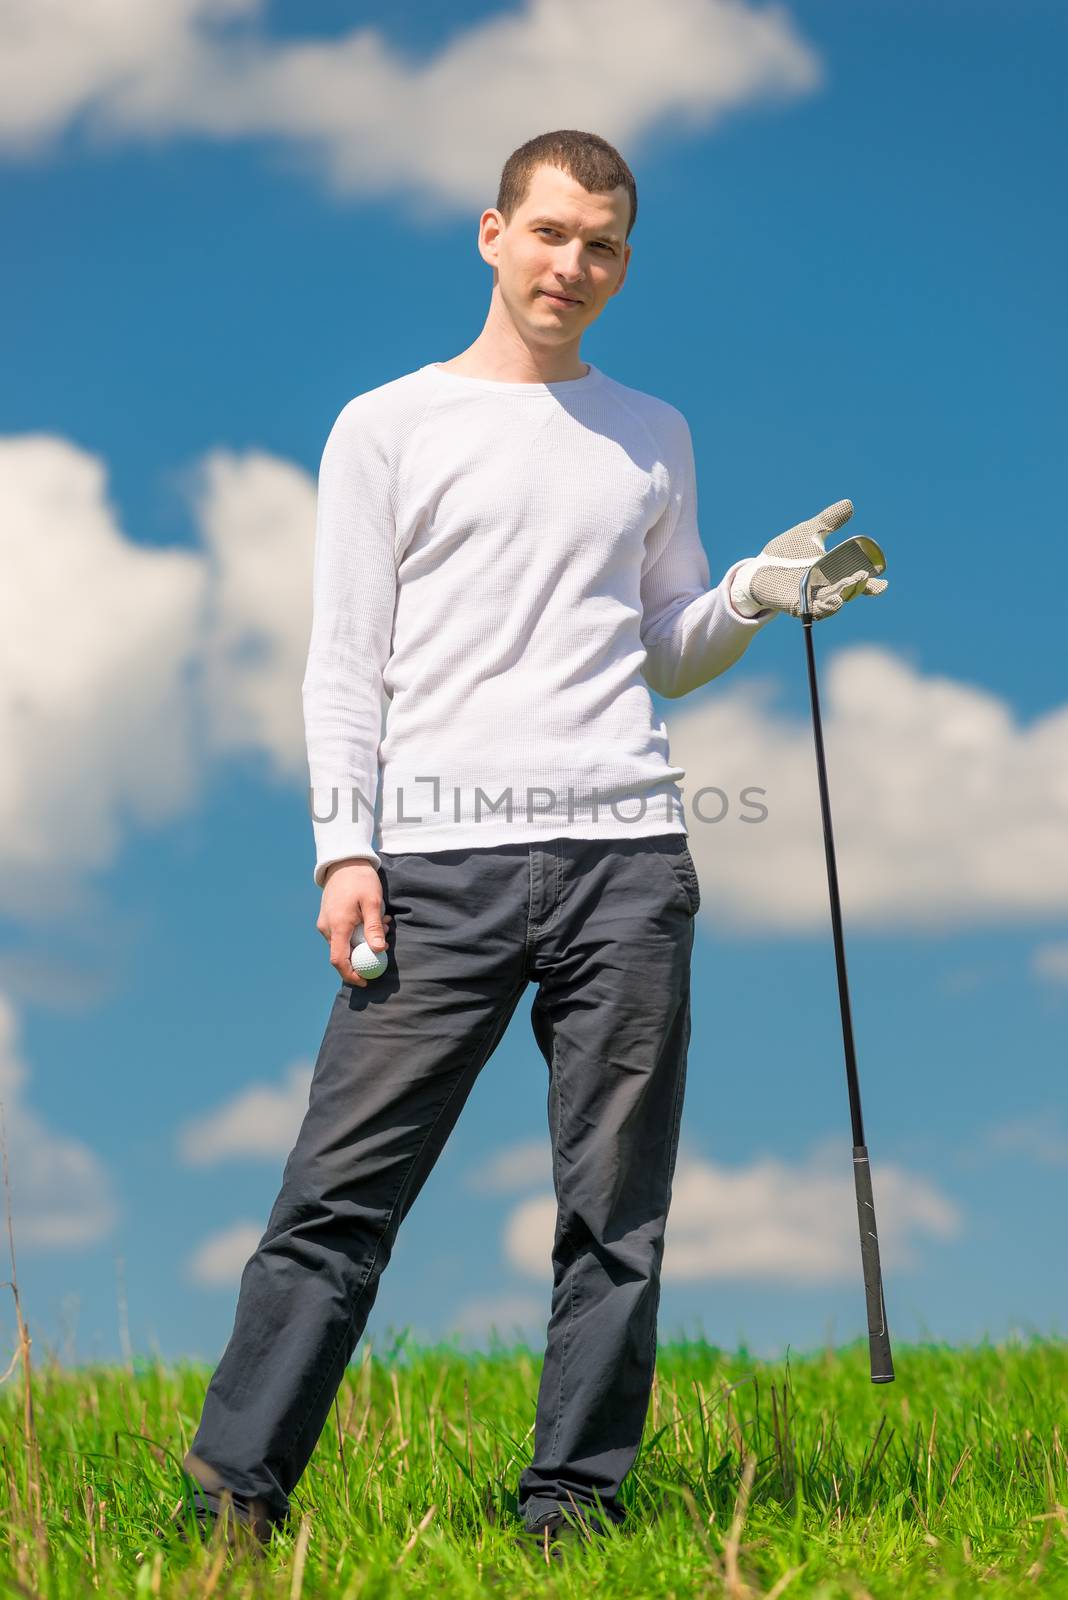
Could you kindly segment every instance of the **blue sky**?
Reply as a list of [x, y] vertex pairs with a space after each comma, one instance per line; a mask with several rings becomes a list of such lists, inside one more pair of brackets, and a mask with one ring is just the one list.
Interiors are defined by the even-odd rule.
[[[889, 556], [890, 589], [816, 629], [855, 1021], [892, 1338], [970, 1340], [1029, 1328], [1065, 1333], [1068, 1305], [1058, 1259], [1068, 1163], [1063, 1084], [1068, 996], [1068, 727], [1061, 592], [1045, 550], [1063, 515], [1065, 225], [1051, 155], [1063, 140], [1063, 13], [1053, 4], [800, 2], [737, 8], [733, 55], [721, 6], [598, 3], [243, 6], [219, 24], [204, 3], [130, 4], [94, 40], [29, 34], [0, 81], [6, 380], [0, 391], [4, 776], [0, 793], [0, 1088], [7, 1125], [22, 1300], [36, 1344], [82, 1360], [134, 1350], [216, 1358], [231, 1328], [238, 1274], [272, 1204], [337, 981], [318, 932], [299, 695], [307, 641], [315, 476], [328, 429], [349, 396], [463, 349], [481, 328], [491, 282], [474, 237], [508, 151], [545, 128], [590, 127], [617, 143], [635, 171], [641, 204], [628, 283], [587, 336], [582, 353], [614, 377], [679, 405], [695, 438], [701, 527], [714, 578], [782, 529], [846, 495]], [[693, 1037], [659, 1328], [777, 1355], [864, 1333], [848, 1120], [800, 629], [780, 617], [731, 672], [678, 702], [655, 701], [693, 788], [765, 786], [770, 818], [760, 829], [690, 823], [703, 900], [695, 941]], [[546, 1070], [528, 1025], [530, 990], [400, 1235], [367, 1335], [483, 1338], [490, 1322], [540, 1343], [548, 1313]], [[538, 26], [558, 10], [570, 17], [569, 35]]]

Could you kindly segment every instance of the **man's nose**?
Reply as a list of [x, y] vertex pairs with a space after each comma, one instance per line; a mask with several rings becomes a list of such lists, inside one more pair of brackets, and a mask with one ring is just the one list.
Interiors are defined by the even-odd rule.
[[560, 277], [569, 284], [576, 285], [582, 281], [583, 271], [580, 255], [578, 250], [570, 260], [555, 263], [555, 269]]

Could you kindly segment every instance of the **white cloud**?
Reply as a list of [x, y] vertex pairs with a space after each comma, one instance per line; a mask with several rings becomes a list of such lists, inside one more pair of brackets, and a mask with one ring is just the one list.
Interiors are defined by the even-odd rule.
[[[921, 671], [905, 658], [878, 646], [856, 646], [826, 654], [820, 665], [821, 703], [842, 908], [847, 928], [906, 929], [927, 932], [1063, 915], [1068, 904], [1068, 706], [1061, 706], [1023, 726], [1003, 699], [976, 685]], [[762, 680], [708, 691], [694, 707], [670, 716], [671, 757], [686, 769], [684, 793], [691, 848], [702, 883], [702, 912], [719, 930], [796, 933], [829, 929], [828, 897], [811, 722], [779, 713], [773, 705], [774, 683]], [[706, 785], [725, 791], [730, 808], [721, 822], [702, 822], [693, 809], [696, 792]], [[766, 820], [745, 823], [738, 796], [748, 786], [763, 788]], [[723, 802], [711, 794], [697, 804], [707, 817], [719, 816]]]
[[1032, 960], [1032, 971], [1036, 977], [1052, 984], [1060, 986], [1068, 984], [1068, 940], [1044, 944], [1035, 950]]
[[0, 686], [0, 905], [30, 921], [49, 915], [57, 893], [68, 917], [80, 910], [78, 874], [110, 866], [131, 823], [160, 825], [194, 808], [209, 763], [227, 754], [259, 750], [277, 776], [307, 782], [300, 687], [310, 628], [316, 483], [304, 470], [254, 451], [241, 456], [214, 451], [189, 474], [190, 492], [203, 534], [204, 550], [153, 548], [125, 537], [106, 491], [106, 465], [70, 441], [44, 434], [0, 438], [0, 632], [4, 663]]
[[547, 1133], [545, 1138], [522, 1141], [497, 1151], [467, 1177], [469, 1186], [477, 1191], [499, 1194], [510, 1193], [552, 1182], [552, 1155], [551, 1146]]
[[240, 456], [218, 449], [207, 455], [191, 478], [194, 504], [208, 562], [207, 610], [202, 663], [208, 737], [215, 752], [257, 751], [266, 754], [275, 773], [282, 778], [307, 778], [301, 688], [311, 626], [311, 562], [314, 539], [316, 484], [305, 470], [255, 449]]
[[495, 1330], [503, 1341], [507, 1342], [517, 1336], [522, 1340], [544, 1335], [550, 1310], [548, 1301], [522, 1292], [505, 1293], [473, 1298], [463, 1304], [453, 1315], [448, 1332], [455, 1332], [484, 1340]]
[[204, 1165], [235, 1157], [269, 1157], [287, 1154], [293, 1146], [308, 1103], [313, 1068], [305, 1063], [297, 1063], [289, 1068], [281, 1085], [253, 1084], [212, 1111], [185, 1124], [177, 1136], [180, 1156], [188, 1165]]
[[220, 141], [262, 137], [287, 141], [291, 152], [340, 194], [392, 194], [407, 187], [431, 207], [491, 204], [504, 154], [539, 131], [560, 127], [592, 128], [631, 151], [646, 133], [673, 121], [685, 128], [709, 128], [737, 107], [812, 93], [824, 81], [821, 61], [782, 3], [758, 7], [740, 0], [530, 0], [521, 10], [480, 18], [423, 61], [406, 56], [375, 27], [359, 27], [335, 38], [271, 40], [256, 23], [263, 7], [254, 0], [55, 0], [5, 0], [0, 15], [0, 147], [24, 155], [47, 145], [80, 120], [99, 143], [190, 134]]
[[83, 1141], [52, 1130], [24, 1101], [27, 1072], [18, 1052], [16, 1015], [6, 996], [0, 993], [0, 1098], [3, 1108], [11, 1192], [12, 1222], [17, 1250], [66, 1249], [94, 1244], [109, 1233], [115, 1222], [117, 1211], [110, 1175], [96, 1154]]
[[[665, 1283], [723, 1278], [806, 1285], [854, 1280], [860, 1269], [860, 1249], [851, 1155], [840, 1139], [829, 1139], [812, 1151], [805, 1164], [792, 1164], [768, 1155], [738, 1169], [680, 1154], [666, 1232], [663, 1277]], [[913, 1236], [955, 1237], [962, 1223], [956, 1206], [928, 1179], [886, 1160], [873, 1163], [872, 1178], [882, 1266], [887, 1270], [914, 1266]], [[506, 1259], [520, 1272], [541, 1280], [551, 1273], [551, 1251], [557, 1212], [555, 1198], [547, 1196], [528, 1199], [514, 1208], [503, 1227]]]
[[0, 686], [0, 904], [52, 916], [48, 879], [54, 880], [69, 913], [70, 868], [97, 868], [112, 860], [129, 819], [159, 823], [187, 808], [194, 778], [192, 710], [186, 676], [202, 647], [198, 624], [204, 597], [205, 574], [202, 556], [182, 550], [150, 550], [123, 539], [105, 493], [105, 470], [99, 460], [59, 437], [32, 435], [0, 440], [0, 561], [5, 575], [0, 595], [0, 626], [4, 663]]
[[244, 1267], [264, 1235], [263, 1226], [250, 1222], [239, 1222], [207, 1238], [189, 1257], [186, 1264], [186, 1275], [191, 1282], [210, 1288], [224, 1288], [238, 1284]]
[[997, 1152], [1021, 1156], [1032, 1162], [1051, 1167], [1068, 1166], [1068, 1134], [1064, 1131], [1059, 1111], [1052, 1108], [1048, 1111], [1022, 1115], [997, 1123], [986, 1130], [985, 1139], [986, 1147]]

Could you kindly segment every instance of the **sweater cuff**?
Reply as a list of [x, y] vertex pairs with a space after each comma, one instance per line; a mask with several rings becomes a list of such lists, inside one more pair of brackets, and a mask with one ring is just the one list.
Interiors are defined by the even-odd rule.
[[324, 887], [327, 869], [335, 862], [357, 858], [366, 860], [377, 869], [380, 864], [380, 858], [367, 841], [366, 834], [361, 830], [338, 830], [330, 839], [319, 843], [313, 877], [315, 883], [320, 889]]
[[751, 617], [737, 610], [731, 598], [730, 590], [735, 575], [747, 558], [743, 558], [729, 569], [722, 581], [721, 586], [731, 618], [740, 623], [758, 626], [770, 620], [776, 613], [776, 608], [771, 607], [764, 608]]

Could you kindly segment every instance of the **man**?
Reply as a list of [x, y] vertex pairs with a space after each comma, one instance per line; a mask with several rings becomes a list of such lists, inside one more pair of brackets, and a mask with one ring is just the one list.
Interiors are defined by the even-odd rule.
[[[637, 202], [634, 178], [617, 151], [598, 136], [565, 129], [529, 141], [505, 163], [496, 206], [481, 214], [478, 247], [494, 278], [484, 329], [457, 358], [427, 365], [348, 401], [326, 441], [319, 476], [312, 631], [303, 691], [321, 908], [317, 924], [340, 980], [318, 1056], [307, 1111], [262, 1241], [244, 1269], [233, 1334], [210, 1385], [186, 1466], [211, 1512], [225, 1490], [261, 1534], [285, 1517], [370, 1311], [398, 1230], [530, 981], [538, 985], [531, 1022], [549, 1069], [548, 1111], [559, 1212], [553, 1251], [554, 1285], [531, 1462], [518, 1481], [523, 1529], [537, 1534], [578, 1518], [595, 1534], [623, 1516], [618, 1490], [638, 1451], [653, 1378], [663, 1242], [678, 1140], [690, 1026], [690, 962], [699, 892], [666, 734], [647, 689], [678, 698], [728, 669], [779, 609], [796, 609], [800, 573], [852, 510], [844, 501], [733, 566], [714, 588], [697, 530], [693, 445], [682, 413], [581, 361], [580, 338], [625, 283]], [[810, 586], [817, 617], [884, 586], [860, 572], [843, 584]], [[389, 961], [383, 976], [368, 982], [350, 963], [357, 927]]]

